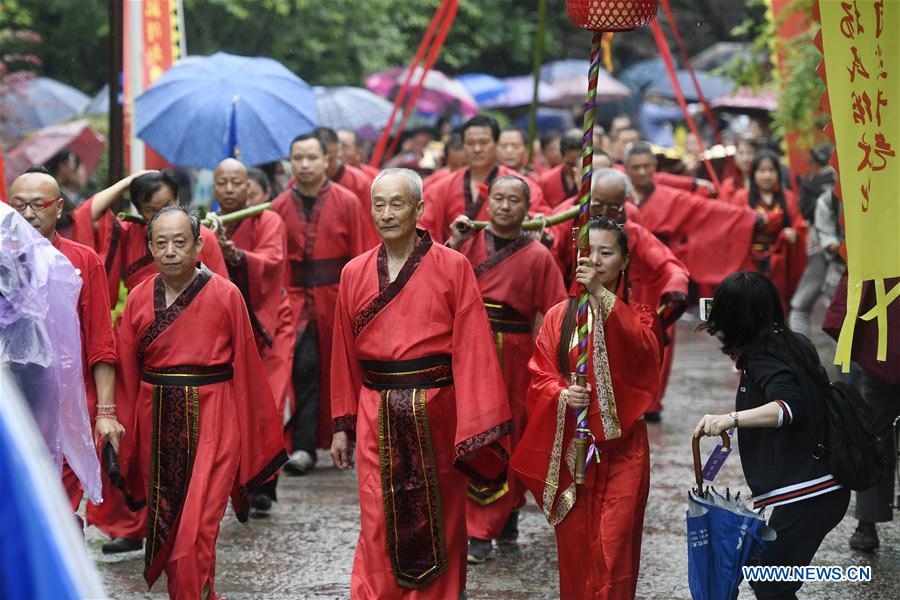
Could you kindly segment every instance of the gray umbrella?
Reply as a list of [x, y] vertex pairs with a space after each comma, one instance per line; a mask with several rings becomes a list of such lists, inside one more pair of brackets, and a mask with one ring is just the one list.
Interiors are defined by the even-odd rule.
[[27, 81], [20, 87], [5, 91], [0, 97], [0, 134], [10, 137], [17, 137], [24, 133], [54, 124], [80, 114], [90, 101], [89, 97], [75, 88], [56, 80], [43, 77], [37, 77]]

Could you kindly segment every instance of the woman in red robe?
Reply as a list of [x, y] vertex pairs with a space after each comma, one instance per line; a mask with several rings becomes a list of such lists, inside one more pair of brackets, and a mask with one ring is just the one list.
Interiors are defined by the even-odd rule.
[[800, 211], [796, 196], [789, 190], [784, 189], [777, 156], [769, 151], [761, 151], [752, 162], [749, 189], [738, 191], [733, 202], [742, 206], [749, 206], [760, 214], [766, 222], [765, 229], [755, 231], [750, 257], [753, 264], [747, 268], [760, 272], [772, 281], [778, 292], [786, 312], [807, 263], [806, 242], [808, 227]]
[[741, 190], [746, 189], [749, 183], [752, 164], [756, 153], [756, 147], [751, 138], [741, 137], [736, 143], [733, 164], [728, 165], [727, 171], [728, 175], [723, 180], [717, 196], [718, 200], [729, 203], [734, 203], [735, 195]]
[[[571, 384], [578, 355], [575, 331], [577, 299], [573, 298], [552, 308], [544, 320], [529, 367], [533, 376], [528, 396], [528, 425], [510, 463], [556, 529], [561, 598], [617, 599], [634, 597], [638, 575], [644, 512], [649, 489], [649, 448], [644, 414], [658, 392], [660, 361], [660, 330], [653, 308], [642, 305], [631, 306], [627, 302], [628, 237], [619, 225], [605, 218], [594, 218], [590, 228], [591, 259], [581, 259], [575, 279], [592, 293], [588, 322], [590, 355], [587, 387]], [[586, 408], [596, 456], [586, 467], [587, 483], [575, 486], [574, 412]]]

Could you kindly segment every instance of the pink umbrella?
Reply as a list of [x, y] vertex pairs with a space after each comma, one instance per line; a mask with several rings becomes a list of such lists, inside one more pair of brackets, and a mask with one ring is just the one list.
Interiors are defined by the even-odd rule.
[[747, 87], [740, 87], [733, 94], [713, 99], [710, 103], [712, 108], [717, 109], [737, 111], [748, 110], [771, 112], [777, 108], [778, 102], [777, 96], [773, 91], [763, 90], [756, 92]]
[[[551, 104], [562, 105], [583, 102], [588, 87], [587, 69], [586, 74], [557, 80], [550, 83], [553, 89], [560, 94], [561, 98]], [[625, 98], [631, 96], [631, 90], [626, 86], [611, 76], [600, 68], [598, 75], [597, 100], [611, 100]]]
[[5, 179], [10, 182], [23, 173], [32, 165], [45, 163], [60, 151], [67, 148], [76, 154], [81, 160], [86, 176], [91, 176], [105, 148], [105, 139], [91, 129], [89, 120], [77, 120], [72, 122], [49, 126], [39, 130], [5, 156]]
[[[430, 70], [427, 74], [420, 94], [416, 103], [416, 110], [426, 114], [443, 114], [456, 108], [466, 117], [474, 116], [479, 110], [476, 102], [468, 90], [459, 82], [436, 70]], [[394, 98], [406, 78], [407, 70], [399, 67], [386, 70], [369, 76], [366, 80], [366, 87], [371, 91], [390, 100]], [[417, 67], [411, 79], [407, 97], [412, 93], [421, 76], [421, 68]]]

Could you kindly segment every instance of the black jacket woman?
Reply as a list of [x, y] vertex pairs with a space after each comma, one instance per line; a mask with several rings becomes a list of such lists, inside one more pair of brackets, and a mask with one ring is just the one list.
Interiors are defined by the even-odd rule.
[[[769, 544], [760, 561], [762, 565], [806, 566], [810, 563], [825, 535], [841, 521], [848, 507], [850, 492], [834, 480], [819, 452], [825, 426], [824, 395], [828, 380], [811, 341], [786, 327], [782, 304], [774, 286], [765, 276], [751, 272], [739, 272], [728, 276], [716, 290], [705, 330], [720, 340], [723, 353], [731, 357], [742, 374], [736, 399], [736, 410], [728, 414], [704, 416], [696, 426], [695, 435], [717, 436], [723, 431], [737, 427], [741, 462], [745, 477], [753, 495], [754, 508], [772, 507], [769, 525], [777, 531], [777, 540]], [[794, 598], [802, 582], [750, 582], [757, 598]]]

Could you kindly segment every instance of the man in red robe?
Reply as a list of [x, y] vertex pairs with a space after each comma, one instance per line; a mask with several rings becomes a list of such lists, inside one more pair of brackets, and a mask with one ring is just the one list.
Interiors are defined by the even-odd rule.
[[528, 156], [527, 139], [525, 134], [522, 130], [514, 128], [501, 130], [497, 144], [497, 158], [499, 163], [506, 167], [524, 175], [530, 175], [528, 168]]
[[338, 129], [336, 133], [340, 143], [340, 151], [345, 163], [360, 170], [371, 179], [372, 179], [380, 173], [380, 169], [372, 166], [364, 162], [364, 153], [363, 149], [360, 145], [358, 136], [353, 130], [347, 129]]
[[[468, 120], [461, 128], [468, 167], [434, 179], [424, 190], [425, 209], [419, 225], [429, 231], [435, 243], [443, 243], [450, 237], [450, 225], [461, 213], [474, 220], [487, 219], [487, 190], [495, 178], [505, 175], [516, 175], [515, 171], [498, 163], [496, 150], [500, 132], [499, 125], [492, 117], [479, 115]], [[531, 189], [531, 209], [533, 213], [548, 213], [549, 209], [545, 205], [543, 196], [537, 183], [529, 180], [528, 184]]]
[[[147, 246], [146, 237], [146, 223], [160, 208], [178, 203], [178, 184], [168, 172], [147, 171], [130, 176], [91, 197], [73, 212], [74, 230], [80, 233], [75, 238], [96, 250], [104, 263], [109, 283], [110, 305], [115, 306], [118, 301], [120, 279], [129, 291], [147, 278], [158, 272]], [[206, 242], [198, 259], [215, 273], [227, 277], [227, 270], [215, 234], [203, 226], [200, 232]], [[127, 216], [120, 221], [110, 209], [120, 201], [126, 189], [139, 216]], [[88, 234], [89, 230], [93, 232], [93, 240]]]
[[350, 468], [355, 446], [362, 522], [351, 579], [351, 597], [360, 599], [409, 597], [442, 599], [462, 597], [466, 583], [466, 475], [485, 486], [504, 478], [507, 452], [500, 442], [513, 428], [488, 321], [473, 270], [463, 255], [432, 242], [429, 233], [415, 229], [423, 208], [420, 176], [406, 169], [384, 170], [374, 182], [372, 213], [384, 243], [351, 261], [342, 272], [335, 322], [332, 370], [332, 410], [335, 432], [330, 453], [338, 469]]
[[[488, 211], [490, 222], [487, 228], [476, 232], [467, 217], [461, 215], [453, 224], [448, 247], [462, 251], [473, 266], [491, 326], [506, 388], [508, 403], [513, 414], [514, 430], [509, 443], [513, 449], [526, 424], [525, 396], [530, 378], [527, 367], [533, 348], [533, 330], [539, 329], [542, 318], [551, 307], [565, 299], [566, 291], [561, 274], [550, 251], [521, 230], [521, 225], [528, 211], [529, 187], [521, 177], [508, 175], [496, 178], [489, 192]], [[466, 511], [469, 540], [468, 562], [476, 564], [485, 562], [492, 549], [492, 539], [501, 544], [515, 543], [518, 536], [518, 511], [524, 504], [524, 489], [515, 477], [509, 475], [499, 486], [481, 486], [470, 484]]]
[[[689, 271], [672, 251], [642, 224], [640, 211], [632, 204], [626, 201], [630, 190], [630, 183], [626, 176], [618, 170], [605, 168], [594, 171], [590, 212], [591, 216], [603, 216], [620, 223], [628, 237], [629, 253], [631, 257], [628, 275], [629, 297], [634, 302], [656, 307], [663, 328], [667, 329], [663, 357], [663, 366], [657, 394], [647, 411], [647, 422], [657, 422], [662, 408], [662, 399], [665, 393], [668, 375], [674, 354], [674, 324], [687, 307]], [[572, 237], [572, 220], [553, 228], [555, 254], [566, 272], [574, 274], [575, 252]]]
[[555, 208], [565, 200], [577, 194], [580, 181], [580, 170], [582, 146], [582, 137], [571, 133], [562, 136], [560, 147], [563, 162], [540, 175], [539, 183], [545, 199], [545, 203], [551, 208]]
[[[64, 210], [59, 183], [42, 167], [38, 167], [17, 178], [10, 187], [10, 205], [72, 263], [83, 282], [79, 295], [77, 307], [81, 336], [82, 364], [88, 416], [95, 421], [95, 439], [100, 447], [108, 441], [117, 452], [120, 438], [125, 431], [115, 417], [115, 367], [117, 360], [114, 337], [112, 330], [105, 272], [98, 256], [91, 248], [64, 238], [56, 230], [56, 225]], [[63, 467], [63, 483], [73, 511], [77, 512], [83, 496], [83, 489], [72, 469], [64, 462]], [[109, 481], [102, 476], [104, 497], [110, 495]], [[90, 518], [94, 504], [87, 507]]]
[[364, 212], [359, 198], [350, 191], [326, 178], [326, 146], [320, 137], [305, 133], [295, 138], [290, 147], [291, 165], [295, 183], [273, 202], [272, 210], [282, 218], [287, 232], [287, 267], [284, 280], [291, 306], [295, 333], [295, 346], [292, 375], [296, 407], [290, 420], [292, 455], [286, 471], [293, 474], [303, 474], [315, 466], [317, 448], [328, 448], [331, 440], [330, 381], [331, 348], [334, 313], [341, 270], [350, 259], [373, 247], [371, 216]]
[[[372, 181], [372, 177], [360, 169], [349, 164], [343, 156], [342, 147], [339, 136], [334, 130], [327, 127], [319, 127], [313, 132], [324, 141], [327, 149], [326, 158], [327, 163], [326, 174], [329, 179], [354, 193], [363, 208], [363, 212], [368, 212], [370, 204], [370, 193]], [[374, 246], [377, 235], [374, 226], [367, 221], [370, 230], [369, 234]]]
[[[575, 370], [579, 353], [574, 324], [574, 299], [554, 306], [544, 319], [529, 366], [532, 378], [528, 394], [528, 425], [510, 463], [555, 529], [559, 559], [560, 597], [612, 600], [634, 598], [638, 579], [644, 516], [650, 481], [649, 446], [643, 415], [657, 393], [659, 362], [658, 331], [654, 329], [654, 315], [632, 306], [602, 286], [589, 290], [591, 297], [588, 317], [587, 386], [573, 384], [571, 375]], [[578, 486], [573, 482], [576, 469], [574, 441], [576, 410], [570, 402], [577, 391], [580, 407], [586, 407], [588, 424], [599, 454], [585, 468], [586, 482]]]
[[149, 222], [151, 251], [160, 273], [139, 284], [129, 296], [117, 336], [121, 372], [118, 413], [130, 433], [119, 454], [134, 498], [146, 500], [148, 508], [144, 575], [150, 587], [165, 570], [170, 598], [217, 598], [214, 588], [216, 538], [230, 496], [239, 520], [246, 521], [250, 495], [286, 461], [281, 424], [254, 339], [254, 332], [240, 291], [229, 281], [195, 264], [203, 242], [198, 218], [177, 205], [161, 209]]
[[[257, 347], [276, 402], [276, 413], [284, 416], [286, 400], [291, 394], [291, 373], [294, 344], [294, 333], [289, 301], [284, 288], [284, 279], [286, 248], [286, 232], [281, 218], [273, 211], [266, 212], [225, 225], [219, 241], [231, 281], [238, 287], [246, 303]], [[236, 159], [228, 158], [219, 163], [214, 173], [214, 193], [221, 206], [220, 215], [227, 215], [248, 206], [249, 181], [246, 167]], [[251, 500], [252, 508], [267, 513], [276, 497], [277, 480], [273, 479], [262, 486], [259, 491]]]
[[749, 207], [736, 207], [720, 202], [714, 202], [662, 185], [655, 185], [656, 159], [649, 145], [642, 143], [631, 144], [626, 152], [625, 168], [633, 186], [631, 200], [640, 210], [644, 225], [667, 244], [686, 265], [693, 280], [699, 284], [715, 286], [731, 273], [742, 269], [748, 262], [755, 228], [765, 225]]

